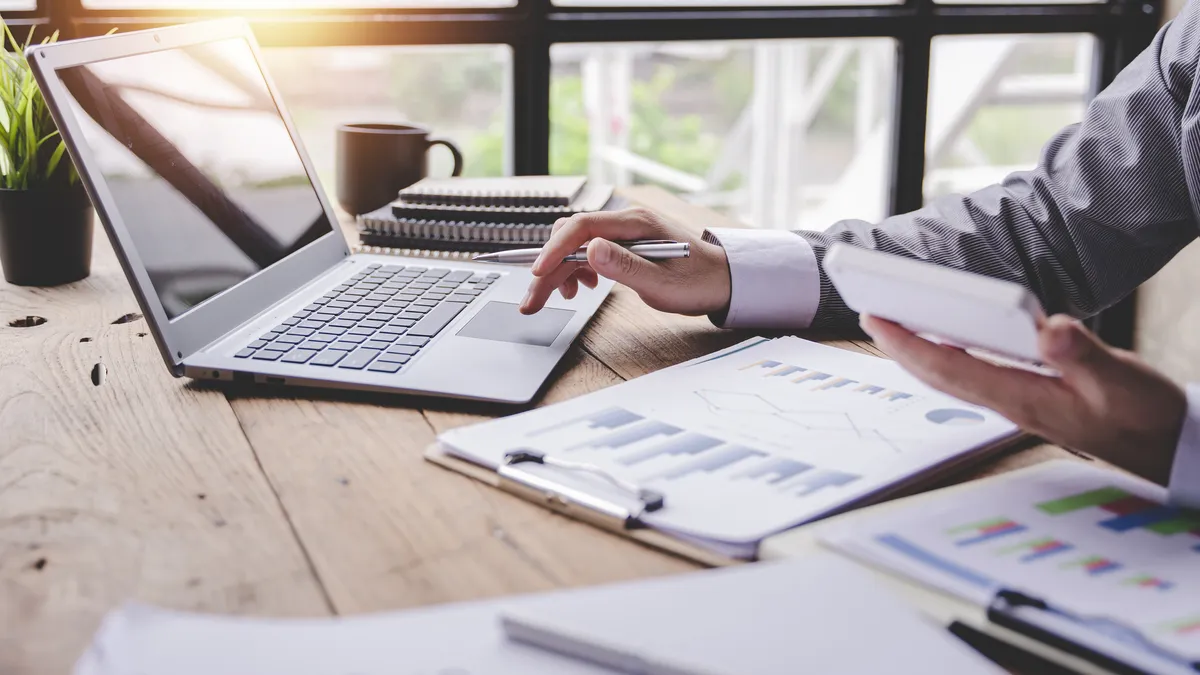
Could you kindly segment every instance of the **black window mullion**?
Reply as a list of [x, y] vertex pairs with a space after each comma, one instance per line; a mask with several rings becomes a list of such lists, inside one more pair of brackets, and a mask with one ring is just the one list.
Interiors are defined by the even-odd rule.
[[518, 0], [523, 30], [520, 38], [511, 43], [512, 51], [511, 71], [513, 172], [517, 175], [539, 175], [549, 173], [550, 57], [550, 40], [547, 35], [546, 20], [551, 8], [551, 0]]
[[929, 16], [932, 12], [931, 0], [912, 0], [917, 12], [917, 20], [908, 23], [908, 29], [899, 38], [895, 90], [889, 198], [889, 214], [908, 212], [920, 208], [924, 201], [923, 190], [925, 167], [925, 146], [931, 65], [931, 34]]

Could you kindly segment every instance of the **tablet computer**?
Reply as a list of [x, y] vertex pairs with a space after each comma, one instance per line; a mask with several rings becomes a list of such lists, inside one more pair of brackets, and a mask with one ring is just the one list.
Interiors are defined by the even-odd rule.
[[831, 247], [823, 262], [824, 269], [848, 306], [859, 313], [872, 315], [897, 323], [926, 338], [990, 356], [1040, 367], [1037, 332], [1044, 315], [1040, 302], [1029, 290], [1018, 284], [921, 261], [839, 243]]

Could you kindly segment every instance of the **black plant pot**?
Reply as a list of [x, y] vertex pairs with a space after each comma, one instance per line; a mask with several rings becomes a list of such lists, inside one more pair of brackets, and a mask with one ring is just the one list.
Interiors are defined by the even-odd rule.
[[93, 233], [93, 209], [82, 185], [70, 186], [51, 186], [25, 190], [0, 189], [0, 263], [6, 280], [12, 284], [26, 286], [54, 286], [83, 279], [90, 274]]

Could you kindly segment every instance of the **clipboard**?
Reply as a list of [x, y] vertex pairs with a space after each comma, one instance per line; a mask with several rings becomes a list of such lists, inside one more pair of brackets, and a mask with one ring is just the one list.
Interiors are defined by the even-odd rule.
[[[1056, 607], [1052, 602], [1009, 589], [1001, 589], [987, 606], [980, 606], [903, 576], [889, 569], [858, 559], [821, 542], [817, 530], [911, 505], [922, 500], [941, 499], [958, 494], [967, 494], [974, 486], [970, 482], [907, 498], [897, 503], [879, 504], [854, 513], [845, 514], [808, 526], [799, 527], [765, 539], [760, 548], [760, 560], [777, 560], [803, 556], [818, 552], [836, 555], [846, 562], [871, 573], [927, 616], [951, 628], [963, 626], [1085, 675], [1140, 675], [1159, 672], [1163, 664], [1131, 650], [1089, 638], [1087, 632], [1076, 630], [1096, 618], [1076, 615]], [[1016, 470], [1013, 474], [1038, 472], [1044, 465], [1036, 465]], [[1184, 662], [1176, 672], [1200, 672], [1196, 667]], [[1113, 623], [1109, 628], [1128, 633], [1132, 630]], [[1106, 463], [1098, 462], [1107, 468], [1121, 470]], [[1143, 638], [1139, 635], [1130, 635], [1134, 640]]]
[[[556, 486], [541, 484], [519, 470], [496, 471], [450, 454], [440, 443], [435, 442], [426, 448], [424, 456], [427, 461], [471, 478], [567, 517], [586, 523], [653, 548], [711, 567], [724, 567], [753, 562], [724, 555], [647, 527], [638, 520], [637, 515], [617, 505], [605, 504], [594, 498], [572, 499]], [[927, 472], [911, 476], [859, 501], [845, 504], [832, 514], [817, 521], [821, 522], [872, 503], [916, 494], [922, 487], [1007, 450], [1014, 450], [1037, 439], [1027, 434], [1019, 433], [967, 454], [957, 457]], [[795, 528], [762, 540], [757, 559], [765, 559], [762, 546], [795, 530]]]
[[424, 456], [427, 461], [463, 475], [569, 518], [581, 521], [622, 537], [634, 540], [640, 544], [711, 567], [727, 567], [750, 562], [726, 556], [646, 527], [639, 522], [636, 514], [630, 513], [616, 504], [600, 509], [594, 500], [586, 503], [568, 498], [559, 490], [547, 489], [524, 477], [520, 471], [495, 471], [447, 453], [439, 442], [426, 447]]

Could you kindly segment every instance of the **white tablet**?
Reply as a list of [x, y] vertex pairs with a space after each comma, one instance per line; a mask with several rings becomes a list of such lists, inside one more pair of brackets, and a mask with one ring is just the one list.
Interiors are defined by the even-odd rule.
[[823, 268], [846, 303], [853, 310], [892, 321], [932, 340], [1032, 364], [1040, 362], [1036, 328], [1045, 315], [1038, 300], [1029, 290], [1017, 284], [916, 260], [843, 244], [835, 244], [825, 256]]

